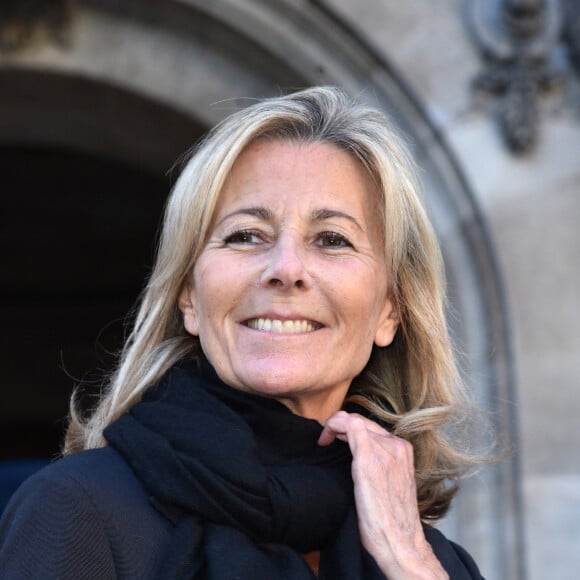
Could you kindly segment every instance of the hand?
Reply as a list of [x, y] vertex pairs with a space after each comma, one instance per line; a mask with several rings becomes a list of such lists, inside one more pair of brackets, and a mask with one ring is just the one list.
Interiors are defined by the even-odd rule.
[[448, 577], [433, 553], [424, 535], [419, 515], [412, 445], [406, 441], [391, 434], [376, 423], [357, 414], [351, 414], [340, 410], [327, 420], [319, 439], [319, 445], [329, 445], [335, 438], [347, 442], [353, 456], [352, 473], [359, 528], [362, 544], [375, 559], [380, 568], [390, 580], [403, 579], [443, 579]]

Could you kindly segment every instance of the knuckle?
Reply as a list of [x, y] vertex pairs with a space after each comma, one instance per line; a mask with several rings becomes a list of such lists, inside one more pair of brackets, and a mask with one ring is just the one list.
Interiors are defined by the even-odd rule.
[[362, 417], [358, 416], [351, 416], [350, 423], [351, 428], [354, 429], [358, 431], [366, 431], [366, 425], [365, 421]]
[[413, 453], [413, 447], [411, 443], [404, 439], [394, 436], [390, 437], [391, 444], [393, 449], [402, 454]]

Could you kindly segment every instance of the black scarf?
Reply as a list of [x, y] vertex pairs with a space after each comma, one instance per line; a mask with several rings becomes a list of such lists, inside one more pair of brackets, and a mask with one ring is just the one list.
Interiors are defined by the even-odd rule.
[[351, 456], [347, 445], [338, 441], [325, 448], [316, 444], [322, 428], [318, 422], [295, 415], [277, 401], [235, 390], [221, 382], [210, 366], [191, 361], [174, 367], [133, 408], [105, 430], [105, 437], [126, 459], [150, 495], [155, 506], [175, 524], [173, 537], [157, 577], [167, 579], [310, 580], [315, 577], [299, 553], [321, 550], [319, 578], [330, 580], [385, 580], [374, 560], [360, 545], [350, 470]]

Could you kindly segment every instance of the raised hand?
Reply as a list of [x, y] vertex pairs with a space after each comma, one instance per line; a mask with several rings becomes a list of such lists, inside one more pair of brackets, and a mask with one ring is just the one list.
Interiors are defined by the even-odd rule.
[[329, 445], [335, 438], [347, 442], [353, 455], [352, 472], [359, 527], [362, 544], [375, 559], [380, 568], [390, 580], [405, 579], [443, 579], [448, 578], [424, 536], [418, 509], [413, 454], [413, 449], [410, 443], [390, 433], [376, 423], [357, 414], [338, 411], [327, 420], [319, 439], [319, 445]]

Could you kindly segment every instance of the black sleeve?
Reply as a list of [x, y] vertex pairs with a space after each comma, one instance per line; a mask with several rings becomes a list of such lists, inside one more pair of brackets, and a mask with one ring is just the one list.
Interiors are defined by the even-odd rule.
[[478, 568], [473, 559], [467, 551], [460, 546], [450, 541], [438, 530], [429, 526], [425, 525], [424, 530], [426, 538], [443, 567], [448, 573], [450, 580], [484, 580]]
[[29, 479], [17, 490], [6, 508], [0, 521], [0, 578], [15, 580], [27, 579], [66, 580], [90, 579], [113, 580], [116, 576], [111, 550], [105, 528], [97, 510], [82, 487], [73, 480], [55, 480], [41, 471]]

